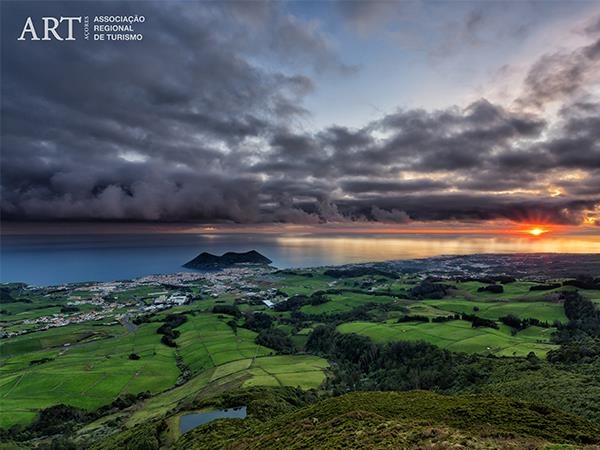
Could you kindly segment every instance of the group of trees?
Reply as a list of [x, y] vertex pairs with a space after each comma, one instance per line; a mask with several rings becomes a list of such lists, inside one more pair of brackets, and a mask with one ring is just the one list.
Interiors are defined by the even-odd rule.
[[259, 332], [263, 330], [268, 329], [273, 325], [273, 321], [272, 317], [268, 314], [261, 312], [255, 312], [253, 313], [249, 313], [245, 315], [245, 319], [244, 328], [246, 328], [256, 332]]
[[503, 293], [504, 289], [502, 285], [496, 284], [490, 284], [490, 285], [479, 287], [476, 292], [489, 292], [497, 294]]
[[368, 303], [356, 307], [349, 311], [345, 311], [321, 314], [315, 314], [305, 313], [301, 311], [292, 311], [290, 317], [287, 321], [292, 324], [316, 322], [317, 323], [326, 323], [337, 324], [350, 321], [361, 321], [370, 320], [370, 312], [375, 309], [383, 310], [384, 305], [379, 305], [375, 303]]
[[296, 348], [288, 335], [283, 330], [276, 328], [270, 328], [266, 329], [263, 329], [258, 335], [255, 340], [257, 344], [274, 349], [280, 353], [287, 354], [291, 354], [296, 352]]
[[298, 276], [310, 278], [313, 278], [313, 273], [309, 272], [302, 272], [294, 270], [284, 269], [283, 270], [279, 270], [275, 272], [275, 274], [286, 275]]
[[480, 277], [460, 277], [456, 278], [456, 282], [477, 282], [485, 284], [493, 284], [497, 283], [506, 284], [512, 283], [516, 281], [515, 277], [507, 275], [504, 275], [492, 275]]
[[161, 339], [161, 343], [170, 347], [177, 347], [175, 340], [179, 337], [180, 333], [176, 328], [181, 325], [187, 321], [187, 317], [183, 314], [169, 314], [165, 319], [163, 324], [157, 329], [157, 333], [163, 335]]
[[554, 336], [554, 340], [561, 345], [559, 349], [548, 352], [547, 359], [552, 362], [583, 363], [597, 361], [600, 357], [600, 311], [592, 301], [585, 298], [577, 291], [568, 291], [561, 293], [561, 298], [564, 302], [564, 310], [569, 322], [565, 324], [557, 324], [558, 330]]
[[[287, 333], [281, 329], [277, 328], [273, 328], [274, 322], [273, 318], [268, 314], [261, 312], [251, 312], [244, 314], [245, 320], [243, 324], [244, 328], [257, 332], [258, 334], [255, 341], [258, 345], [262, 345], [273, 349], [280, 353], [287, 354], [295, 353], [296, 349], [293, 343]], [[236, 333], [237, 329], [237, 321], [231, 319], [228, 324]]]
[[231, 315], [237, 318], [241, 317], [242, 315], [241, 311], [237, 305], [230, 305], [225, 304], [221, 305], [217, 305], [213, 306], [212, 311], [212, 313], [217, 314], [224, 314]]
[[274, 310], [279, 312], [290, 311], [295, 311], [299, 310], [302, 306], [309, 305], [319, 305], [330, 301], [330, 299], [324, 295], [324, 291], [317, 291], [309, 296], [303, 295], [295, 295], [279, 303], [274, 306]]
[[589, 336], [584, 336], [565, 342], [556, 350], [548, 352], [547, 357], [548, 361], [555, 363], [592, 363], [596, 361], [600, 358], [600, 340]]
[[437, 316], [432, 318], [431, 321], [435, 323], [441, 323], [450, 321], [455, 320], [461, 320], [461, 315], [459, 314], [452, 314], [454, 315], [442, 316]]
[[50, 357], [43, 357], [43, 358], [32, 360], [29, 362], [30, 366], [40, 365], [54, 360], [54, 358]]
[[[89, 411], [69, 405], [61, 404], [51, 406], [40, 410], [35, 420], [29, 426], [15, 425], [9, 429], [0, 428], [0, 442], [8, 442], [13, 441], [21, 442], [42, 437], [57, 436], [46, 445], [43, 441], [36, 448], [44, 449], [45, 448], [63, 450], [81, 448], [73, 443], [67, 436], [80, 427], [101, 417], [129, 407], [139, 401], [149, 398], [151, 394], [148, 390], [135, 395], [130, 393], [119, 396], [109, 404], [101, 407], [94, 411]], [[6, 448], [12, 448], [9, 444]]]
[[429, 278], [427, 278], [416, 285], [410, 290], [409, 294], [410, 298], [418, 300], [427, 299], [440, 299], [444, 298], [447, 294], [450, 286], [441, 283], [435, 282], [436, 280]]
[[511, 314], [507, 315], [499, 318], [500, 322], [518, 331], [525, 329], [531, 326], [536, 326], [545, 328], [549, 328], [551, 325], [547, 322], [534, 318], [521, 319], [515, 315]]
[[564, 306], [565, 314], [569, 320], [568, 324], [560, 325], [556, 338], [557, 342], [564, 343], [580, 339], [580, 338], [589, 337], [597, 339], [600, 338], [600, 311], [592, 301], [585, 298], [575, 290], [574, 292], [563, 292], [560, 297], [564, 302]]
[[345, 334], [337, 332], [333, 326], [319, 326], [310, 335], [306, 345], [308, 351], [321, 355], [335, 362], [332, 366], [336, 376], [329, 380], [330, 386], [335, 392], [344, 392], [350, 390], [397, 390], [420, 389], [447, 389], [452, 386], [456, 378], [459, 360], [463, 357], [424, 342], [408, 342], [402, 341], [384, 344], [377, 344], [367, 337], [351, 333]]
[[578, 275], [575, 279], [563, 281], [563, 286], [573, 286], [581, 289], [592, 290], [600, 290], [600, 278], [594, 278], [588, 275]]
[[477, 328], [482, 327], [486, 327], [495, 329], [499, 329], [498, 324], [493, 320], [480, 317], [480, 316], [464, 313], [461, 315], [461, 319], [472, 323], [472, 327]]
[[398, 318], [397, 323], [412, 322], [424, 322], [428, 323], [430, 319], [426, 316], [418, 315], [405, 315]]

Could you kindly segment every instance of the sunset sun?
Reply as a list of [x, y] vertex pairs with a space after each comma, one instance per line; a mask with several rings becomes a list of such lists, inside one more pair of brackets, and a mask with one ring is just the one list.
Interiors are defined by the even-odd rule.
[[548, 230], [536, 227], [529, 230], [528, 229], [528, 233], [534, 236], [540, 236], [548, 232]]

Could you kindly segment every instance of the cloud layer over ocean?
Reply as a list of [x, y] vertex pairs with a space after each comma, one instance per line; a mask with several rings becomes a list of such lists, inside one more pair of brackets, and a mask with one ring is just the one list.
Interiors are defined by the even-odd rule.
[[[372, 30], [420, 19], [418, 5], [387, 11], [393, 4], [329, 4], [327, 14], [271, 2], [179, 3], [114, 2], [104, 4], [15, 2], [2, 4], [2, 217], [8, 220], [96, 220], [278, 222], [301, 223], [372, 221], [395, 223], [454, 220], [467, 221], [505, 220], [578, 224], [600, 217], [600, 12], [560, 26], [577, 38], [564, 47], [549, 46], [519, 65], [498, 63], [498, 71], [489, 77], [489, 85], [499, 86], [516, 78], [509, 96], [473, 92], [465, 102], [438, 107], [405, 105], [400, 100], [392, 111], [377, 111], [359, 125], [347, 125], [343, 114], [334, 123], [314, 124], [311, 119], [326, 102], [314, 102], [330, 92], [330, 102], [336, 102], [336, 96], [369, 96], [369, 88], [382, 89], [372, 77], [364, 77], [364, 91], [328, 91], [335, 80], [360, 79], [374, 61], [348, 58], [343, 48], [348, 35], [360, 42], [384, 38]], [[143, 42], [16, 42], [27, 15], [142, 14], [146, 17]], [[423, 43], [426, 58], [434, 68], [441, 51], [460, 62], [461, 49], [486, 45], [483, 23], [491, 18], [481, 4], [477, 10], [465, 10], [459, 35]], [[411, 36], [405, 28], [401, 38], [388, 32], [385, 58], [396, 58], [394, 51], [423, 38], [416, 30]], [[534, 33], [524, 25], [521, 34]], [[506, 28], [516, 24], [506, 18]]]

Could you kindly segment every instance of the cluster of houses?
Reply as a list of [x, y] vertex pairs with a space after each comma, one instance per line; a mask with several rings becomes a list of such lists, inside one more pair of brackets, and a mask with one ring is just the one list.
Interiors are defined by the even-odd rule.
[[[132, 311], [155, 312], [191, 303], [193, 296], [185, 292], [193, 282], [201, 282], [201, 293], [215, 298], [227, 293], [245, 293], [250, 296], [256, 295], [255, 301], [262, 302], [269, 307], [273, 307], [276, 302], [273, 301], [277, 293], [276, 288], [258, 292], [251, 292], [258, 287], [249, 280], [260, 270], [255, 267], [237, 267], [214, 272], [185, 272], [170, 274], [146, 276], [135, 280], [96, 283], [85, 285], [66, 285], [54, 288], [54, 292], [59, 291], [67, 291], [69, 295], [65, 304], [74, 307], [82, 305], [94, 305], [93, 311], [78, 312], [76, 308], [72, 311], [25, 320], [19, 323], [26, 325], [33, 325], [35, 330], [41, 330], [89, 321], [94, 321], [109, 318], [117, 318]], [[130, 299], [115, 301], [121, 292], [145, 286], [157, 286], [156, 292], [147, 295], [154, 298], [150, 304]], [[33, 331], [30, 327], [16, 331], [9, 331], [0, 328], [0, 337], [10, 337]], [[81, 291], [91, 293], [91, 296], [82, 294]], [[173, 292], [172, 289], [179, 287], [180, 291]], [[159, 290], [167, 286], [171, 289]]]
[[[96, 321], [110, 317], [114, 308], [109, 308], [101, 311], [90, 311], [68, 315], [62, 314], [56, 314], [49, 316], [44, 316], [34, 319], [27, 319], [20, 322], [24, 325], [39, 325], [34, 329], [37, 331], [46, 330], [52, 328], [66, 326], [72, 324], [80, 323], [90, 321]], [[32, 330], [24, 330], [20, 332], [4, 331], [0, 332], [0, 337], [11, 337], [30, 332]]]
[[175, 293], [169, 296], [163, 294], [154, 300], [153, 304], [143, 307], [142, 310], [146, 312], [155, 312], [170, 308], [175, 306], [179, 306], [190, 303], [192, 297], [188, 294], [179, 293]]

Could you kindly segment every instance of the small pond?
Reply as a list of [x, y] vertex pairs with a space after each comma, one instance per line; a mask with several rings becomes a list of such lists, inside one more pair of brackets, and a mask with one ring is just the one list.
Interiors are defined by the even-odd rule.
[[247, 415], [245, 406], [226, 409], [220, 409], [180, 416], [179, 424], [180, 432], [184, 433], [196, 427], [218, 419], [229, 418], [244, 419]]

